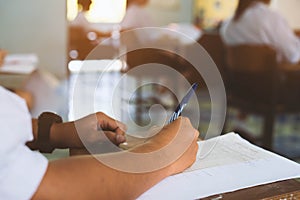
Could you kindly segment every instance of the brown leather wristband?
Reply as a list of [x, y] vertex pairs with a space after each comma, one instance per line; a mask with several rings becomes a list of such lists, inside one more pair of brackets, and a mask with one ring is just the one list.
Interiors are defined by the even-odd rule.
[[37, 140], [38, 148], [41, 153], [52, 153], [55, 148], [50, 143], [50, 130], [53, 123], [61, 123], [63, 122], [61, 117], [58, 115], [51, 112], [43, 112], [38, 118], [38, 127]]

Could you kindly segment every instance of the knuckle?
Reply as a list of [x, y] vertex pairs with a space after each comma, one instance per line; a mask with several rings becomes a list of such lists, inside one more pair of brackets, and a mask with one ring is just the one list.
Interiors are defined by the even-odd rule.
[[191, 125], [191, 122], [189, 118], [187, 117], [182, 117], [183, 122], [186, 124]]
[[200, 133], [197, 129], [194, 129], [194, 133], [196, 138], [198, 138], [198, 137]]

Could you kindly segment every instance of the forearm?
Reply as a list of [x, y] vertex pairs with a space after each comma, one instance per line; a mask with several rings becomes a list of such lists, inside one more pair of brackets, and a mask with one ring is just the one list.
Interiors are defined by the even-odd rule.
[[157, 171], [146, 173], [127, 173], [115, 170], [104, 165], [94, 158], [90, 156], [79, 157], [56, 161], [50, 163], [46, 174], [36, 193], [32, 199], [135, 199], [144, 192], [158, 182], [169, 175], [171, 174], [168, 167]]
[[[143, 159], [145, 155], [131, 160], [126, 159], [125, 154], [129, 152], [112, 153], [112, 154], [97, 155], [97, 159], [92, 156], [79, 156], [51, 162], [43, 179], [33, 199], [135, 199], [144, 192], [163, 179], [167, 176], [181, 172], [192, 164], [195, 160], [198, 149], [197, 140], [199, 134], [191, 125], [188, 119], [179, 119], [167, 126], [152, 138], [141, 145], [135, 147], [129, 151], [133, 153], [147, 153], [152, 152], [162, 148], [169, 144], [173, 147], [167, 150], [168, 157], [173, 157], [175, 159], [164, 163], [167, 159], [167, 157], [158, 155], [154, 157], [147, 162]], [[110, 168], [98, 160], [107, 161], [111, 160], [114, 164], [116, 158], [123, 166], [128, 164], [140, 167], [143, 163], [146, 167], [153, 162], [157, 170], [153, 170], [147, 173], [129, 173]], [[177, 148], [185, 152], [176, 152]], [[180, 142], [174, 138], [176, 136]], [[187, 148], [183, 147], [187, 145]]]

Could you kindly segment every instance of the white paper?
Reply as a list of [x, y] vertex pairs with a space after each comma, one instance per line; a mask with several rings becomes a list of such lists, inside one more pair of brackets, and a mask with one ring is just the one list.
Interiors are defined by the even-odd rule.
[[38, 63], [38, 58], [36, 54], [10, 54], [5, 57], [4, 63], [9, 65], [22, 64], [29, 64], [34, 65]]
[[[180, 174], [168, 177], [150, 189], [138, 198], [139, 200], [150, 199], [171, 199], [190, 200], [209, 196], [222, 193], [229, 192], [245, 188], [283, 180], [300, 177], [300, 165], [292, 161], [251, 144], [233, 132], [225, 135], [205, 141], [199, 142], [199, 149], [196, 161], [192, 167]], [[202, 146], [206, 147], [204, 152]]]
[[34, 54], [10, 54], [5, 57], [5, 58], [3, 66], [0, 67], [0, 72], [5, 73], [25, 74], [29, 74], [33, 72], [36, 68], [36, 66], [38, 62], [38, 57]]
[[29, 74], [33, 72], [36, 68], [35, 66], [31, 65], [2, 65], [4, 66], [0, 67], [0, 72], [4, 73], [8, 73], [23, 74]]

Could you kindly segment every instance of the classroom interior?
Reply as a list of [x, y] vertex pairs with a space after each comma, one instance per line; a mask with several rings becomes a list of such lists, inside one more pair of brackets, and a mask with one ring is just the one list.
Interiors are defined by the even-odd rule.
[[[137, 127], [145, 130], [154, 125], [162, 126], [171, 114], [192, 83], [198, 82], [200, 86], [182, 114], [190, 117], [192, 122], [200, 132], [201, 139], [206, 139], [233, 131], [237, 132], [252, 142], [300, 163], [300, 111], [297, 99], [292, 99], [289, 104], [295, 106], [287, 110], [271, 113], [273, 119], [271, 131], [264, 128], [265, 122], [260, 112], [248, 114], [240, 111], [230, 99], [230, 90], [227, 85], [228, 77], [226, 73], [225, 47], [219, 36], [219, 25], [232, 16], [237, 5], [237, 0], [150, 0], [146, 9], [151, 16], [157, 27], [167, 28], [170, 32], [157, 40], [156, 44], [166, 43], [166, 50], [170, 48], [183, 57], [178, 58], [168, 54], [152, 54], [148, 52], [152, 60], [147, 58], [143, 59], [143, 52], [134, 52], [125, 56], [122, 54], [130, 48], [122, 45], [122, 41], [116, 44], [114, 39], [110, 38], [99, 45], [92, 45], [98, 39], [94, 34], [89, 35], [88, 42], [82, 46], [91, 46], [86, 55], [81, 55], [82, 50], [74, 51], [71, 41], [72, 35], [69, 25], [76, 15], [76, 0], [26, 1], [17, 0], [13, 1], [0, 1], [0, 24], [2, 28], [0, 32], [0, 48], [7, 51], [8, 55], [13, 54], [32, 56], [35, 69], [32, 73], [0, 73], [0, 85], [7, 87], [27, 90], [33, 95], [34, 100], [30, 111], [33, 117], [37, 117], [40, 113], [46, 110], [55, 112], [62, 116], [65, 121], [73, 120], [95, 111], [102, 111], [128, 124], [130, 128], [128, 132], [135, 132]], [[223, 82], [215, 85], [206, 78], [186, 60], [181, 60], [184, 56], [195, 53], [196, 45], [202, 45], [201, 52], [211, 58], [202, 58], [209, 64], [219, 71], [216, 76]], [[299, 0], [273, 0], [271, 6], [285, 17], [292, 28], [299, 34], [300, 26], [300, 15], [298, 9], [300, 5]], [[104, 18], [101, 22], [94, 22], [91, 14], [91, 23], [101, 30], [115, 32], [117, 23], [106, 22]], [[69, 156], [68, 150], [56, 150], [52, 155], [44, 154], [51, 160]], [[212, 108], [212, 102], [221, 93], [214, 95], [218, 90], [225, 92], [226, 96], [216, 100], [220, 104]], [[169, 66], [174, 71], [154, 72], [153, 68], [162, 69], [160, 65]], [[121, 0], [115, 1], [118, 5], [113, 9], [120, 9]], [[138, 66], [143, 66], [142, 71], [133, 71]], [[212, 114], [213, 109], [217, 109], [217, 117]], [[95, 58], [92, 54], [100, 54], [100, 58]], [[282, 95], [288, 96], [290, 91], [285, 91]], [[251, 112], [256, 105], [250, 104]], [[105, 13], [102, 9], [95, 13]], [[105, 1], [93, 0], [100, 3]], [[214, 116], [217, 122], [213, 121]]]

